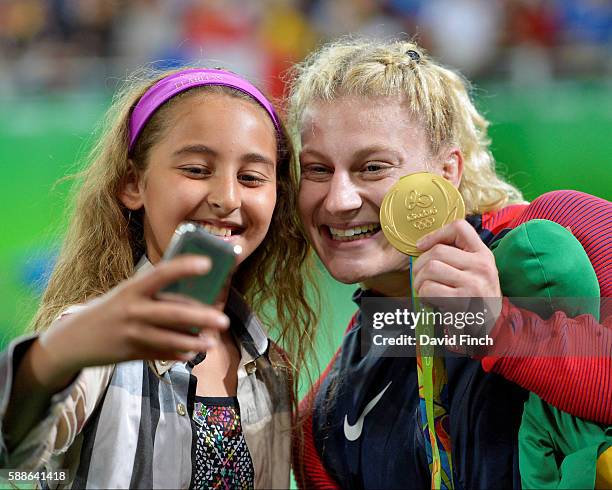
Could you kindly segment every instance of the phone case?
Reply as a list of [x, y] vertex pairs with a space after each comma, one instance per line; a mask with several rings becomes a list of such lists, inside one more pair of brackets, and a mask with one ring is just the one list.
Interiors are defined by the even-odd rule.
[[180, 280], [161, 290], [162, 293], [169, 293], [190, 297], [206, 304], [212, 304], [217, 298], [235, 264], [237, 254], [233, 246], [209, 233], [200, 225], [193, 223], [183, 223], [178, 226], [164, 255], [164, 261], [180, 255], [187, 254], [205, 255], [211, 259], [212, 267], [208, 274], [189, 277]]

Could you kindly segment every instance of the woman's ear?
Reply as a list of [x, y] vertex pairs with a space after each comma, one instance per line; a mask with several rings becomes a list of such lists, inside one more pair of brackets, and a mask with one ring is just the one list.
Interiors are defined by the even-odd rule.
[[460, 149], [456, 147], [452, 147], [446, 150], [442, 155], [441, 164], [442, 176], [451, 182], [455, 187], [459, 187], [463, 171], [463, 156]]
[[139, 172], [138, 173], [132, 161], [133, 160], [128, 160], [130, 170], [124, 180], [118, 197], [125, 207], [133, 211], [140, 209], [143, 205], [143, 188], [141, 176]]

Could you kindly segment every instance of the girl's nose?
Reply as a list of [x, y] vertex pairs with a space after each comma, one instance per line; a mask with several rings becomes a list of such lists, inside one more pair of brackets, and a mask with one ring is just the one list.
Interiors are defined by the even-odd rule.
[[208, 194], [207, 200], [210, 206], [221, 214], [228, 214], [240, 207], [240, 197], [239, 184], [236, 179], [236, 176], [229, 175], [227, 176], [218, 176], [220, 177], [211, 181], [210, 180], [211, 188]]

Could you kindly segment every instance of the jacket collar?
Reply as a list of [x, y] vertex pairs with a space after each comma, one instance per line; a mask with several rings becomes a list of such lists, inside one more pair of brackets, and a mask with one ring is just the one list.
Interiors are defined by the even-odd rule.
[[364, 289], [360, 287], [353, 293], [352, 297], [352, 301], [357, 304], [360, 308], [363, 298], [380, 297], [384, 298], [385, 296], [377, 291], [372, 289]]

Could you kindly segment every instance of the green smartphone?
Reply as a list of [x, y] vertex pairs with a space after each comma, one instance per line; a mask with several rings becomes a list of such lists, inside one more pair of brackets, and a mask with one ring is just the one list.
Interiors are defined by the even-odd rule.
[[236, 263], [236, 259], [241, 251], [240, 245], [233, 245], [205, 231], [203, 226], [189, 222], [178, 225], [162, 259], [167, 260], [183, 254], [191, 254], [208, 256], [212, 263], [211, 269], [207, 274], [184, 278], [161, 289], [159, 297], [177, 295], [194, 299], [205, 304], [213, 304], [218, 297]]

